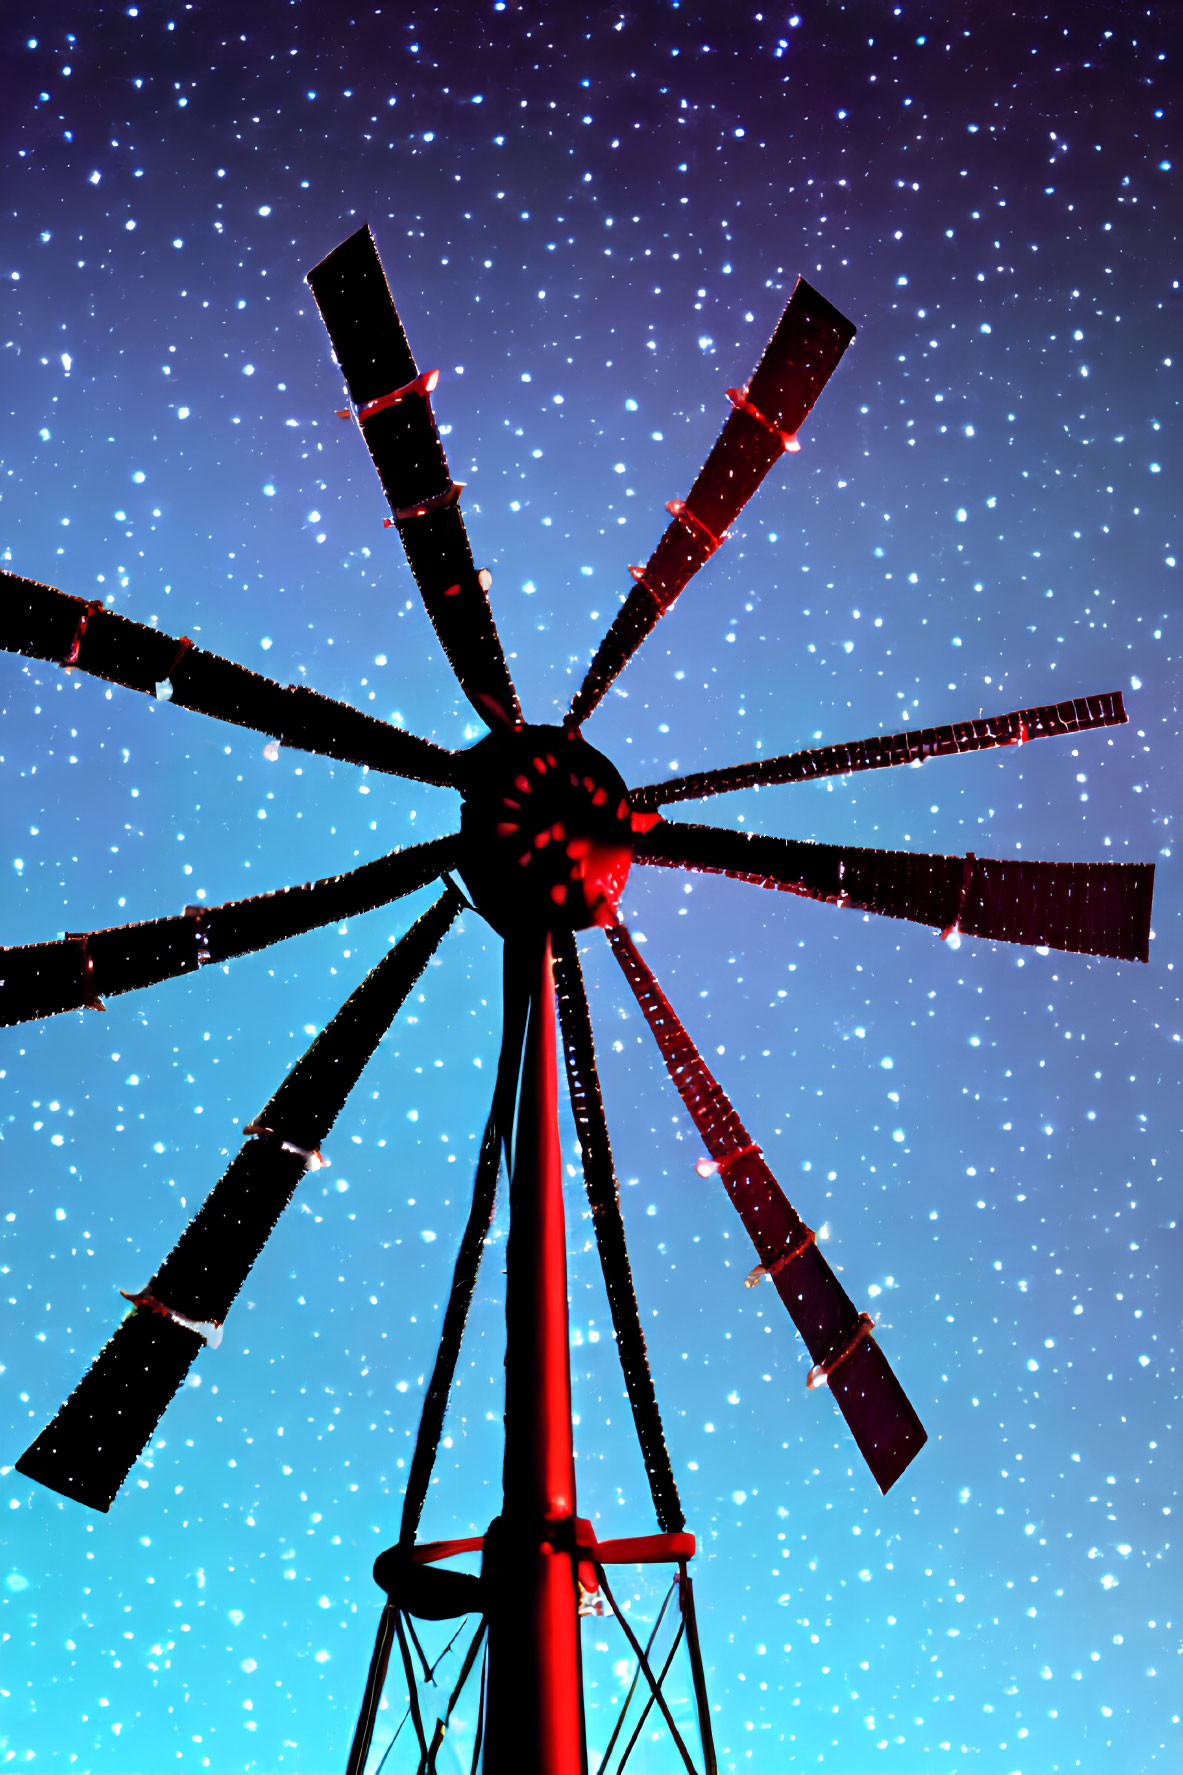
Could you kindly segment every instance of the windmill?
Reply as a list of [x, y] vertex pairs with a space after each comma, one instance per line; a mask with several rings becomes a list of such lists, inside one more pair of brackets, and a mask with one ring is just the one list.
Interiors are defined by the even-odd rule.
[[[488, 604], [489, 576], [476, 568], [431, 407], [438, 373], [418, 370], [369, 234], [361, 228], [308, 275], [362, 431], [428, 614], [462, 689], [489, 732], [466, 751], [452, 752], [302, 686], [284, 686], [179, 638], [17, 575], [2, 575], [0, 645], [263, 733], [272, 742], [458, 791], [462, 807], [455, 835], [393, 852], [341, 875], [222, 905], [0, 951], [0, 1020], [10, 1023], [86, 1008], [394, 901], [440, 879], [444, 891], [358, 987], [257, 1114], [230, 1166], [71, 1396], [16, 1464], [21, 1473], [93, 1508], [106, 1510], [204, 1344], [217, 1345], [233, 1299], [387, 1028], [466, 902], [504, 939], [504, 1016], [498, 1071], [396, 1541], [374, 1573], [387, 1594], [349, 1769], [363, 1769], [388, 1660], [397, 1639], [408, 1676], [422, 1768], [433, 1768], [446, 1714], [429, 1745], [415, 1700], [413, 1618], [479, 1617], [460, 1677], [471, 1673], [484, 1636], [483, 1767], [575, 1775], [585, 1763], [578, 1620], [615, 1560], [672, 1562], [691, 1661], [705, 1767], [715, 1767], [687, 1565], [692, 1553], [651, 1380], [629, 1265], [576, 934], [601, 927], [706, 1149], [700, 1171], [718, 1176], [756, 1249], [751, 1285], [770, 1277], [812, 1357], [809, 1385], [828, 1385], [877, 1484], [886, 1492], [922, 1447], [926, 1434], [878, 1344], [648, 968], [619, 913], [632, 865], [695, 870], [959, 934], [1146, 961], [1154, 867], [933, 855], [816, 843], [667, 819], [663, 808], [744, 788], [815, 780], [1121, 724], [1127, 717], [1116, 691], [949, 725], [816, 748], [632, 788], [582, 733], [605, 693], [693, 576], [720, 547], [741, 508], [796, 438], [856, 329], [801, 279], [749, 384], [727, 391], [732, 411], [687, 497], [669, 503], [670, 522], [604, 638], [560, 727], [525, 721]], [[576, 1512], [557, 1094], [556, 1007], [570, 1095], [619, 1353], [660, 1534], [604, 1543]], [[500, 1517], [478, 1541], [419, 1544], [417, 1533], [503, 1160], [509, 1173], [504, 1494]], [[647, 1654], [618, 1610], [655, 1706], [692, 1767]], [[481, 1550], [481, 1578], [436, 1568], [448, 1555]]]

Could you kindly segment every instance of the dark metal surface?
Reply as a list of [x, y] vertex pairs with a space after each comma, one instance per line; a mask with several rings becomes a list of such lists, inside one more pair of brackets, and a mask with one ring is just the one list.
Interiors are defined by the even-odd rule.
[[634, 861], [720, 874], [840, 906], [902, 919], [954, 933], [1126, 960], [1148, 960], [1154, 865], [1127, 863], [1068, 863], [940, 855], [808, 842], [659, 819], [655, 826], [636, 840]]
[[623, 925], [608, 930], [609, 942], [660, 1049], [669, 1072], [712, 1158], [716, 1161], [723, 1184], [815, 1364], [832, 1365], [829, 1386], [877, 1483], [885, 1493], [923, 1446], [927, 1434], [875, 1340], [862, 1334], [848, 1356], [842, 1355], [859, 1332], [860, 1315], [816, 1245], [812, 1234], [786, 1197], [727, 1096], [709, 1070]]
[[205, 963], [217, 963], [267, 947], [298, 934], [357, 915], [405, 896], [455, 866], [459, 840], [452, 836], [397, 851], [340, 875], [215, 906], [194, 906], [177, 915], [69, 936], [63, 939], [0, 950], [0, 1027], [101, 1003], [102, 999], [190, 973]]
[[517, 723], [521, 713], [487, 597], [476, 569], [428, 393], [414, 393], [365, 417], [366, 406], [413, 384], [419, 373], [392, 299], [372, 234], [363, 226], [308, 273], [308, 280], [346, 381], [369, 453], [376, 469], [427, 612], [462, 689], [484, 721]]
[[457, 754], [301, 685], [285, 685], [176, 637], [35, 581], [0, 572], [0, 648], [75, 669], [277, 739], [284, 746], [363, 765], [383, 773], [448, 786], [459, 783]]
[[1066, 736], [1093, 729], [1122, 724], [1128, 720], [1120, 692], [1112, 692], [995, 716], [805, 750], [676, 778], [632, 790], [629, 799], [634, 808], [651, 809], [676, 801], [702, 798], [745, 788], [802, 782], [912, 763], [1001, 746], [1016, 746], [1035, 739]]
[[280, 1085], [253, 1126], [261, 1131], [247, 1140], [134, 1307], [55, 1417], [15, 1465], [26, 1477], [105, 1512], [206, 1340], [196, 1326], [219, 1327], [269, 1236], [372, 1053], [460, 909], [460, 897], [450, 888], [412, 927], [351, 996]]
[[803, 279], [799, 280], [747, 389], [747, 400], [766, 424], [745, 405], [735, 405], [678, 514], [674, 516], [601, 644], [571, 705], [568, 720], [578, 727], [588, 718], [629, 659], [723, 538], [725, 532], [786, 448], [783, 433], [795, 437], [855, 334], [854, 326]]

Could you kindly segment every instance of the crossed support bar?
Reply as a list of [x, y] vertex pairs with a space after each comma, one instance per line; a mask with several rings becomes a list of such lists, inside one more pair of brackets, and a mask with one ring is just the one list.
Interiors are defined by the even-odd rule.
[[[396, 1637], [399, 1643], [408, 1683], [409, 1705], [426, 1770], [434, 1770], [442, 1740], [458, 1698], [473, 1669], [494, 1603], [488, 1577], [435, 1570], [440, 1561], [485, 1551], [489, 1536], [496, 1540], [501, 1525], [494, 1522], [487, 1535], [446, 1539], [409, 1546], [399, 1544], [377, 1557], [373, 1575], [386, 1596], [345, 1775], [361, 1775], [369, 1755], [381, 1695]], [[591, 1520], [575, 1517], [569, 1553], [577, 1571], [581, 1613], [598, 1613], [601, 1593], [623, 1630], [637, 1663], [634, 1681], [600, 1763], [606, 1769], [638, 1680], [644, 1676], [649, 1696], [634, 1732], [634, 1741], [653, 1705], [659, 1709], [689, 1775], [696, 1775], [694, 1762], [665, 1699], [663, 1684], [684, 1636], [690, 1661], [705, 1775], [716, 1775], [717, 1767], [688, 1563], [696, 1554], [695, 1536], [685, 1532], [598, 1540]], [[440, 1620], [474, 1614], [479, 1622], [445, 1710], [428, 1740], [417, 1699], [417, 1685], [407, 1642], [415, 1634], [410, 1618]], [[683, 1620], [659, 1674], [654, 1672], [650, 1656], [670, 1597], [664, 1601], [647, 1644], [643, 1647], [608, 1583], [605, 1567], [616, 1565], [649, 1565], [664, 1563], [677, 1566], [675, 1588]], [[484, 1696], [482, 1692], [478, 1728], [478, 1745], [484, 1729]], [[619, 1762], [623, 1768], [631, 1743]]]

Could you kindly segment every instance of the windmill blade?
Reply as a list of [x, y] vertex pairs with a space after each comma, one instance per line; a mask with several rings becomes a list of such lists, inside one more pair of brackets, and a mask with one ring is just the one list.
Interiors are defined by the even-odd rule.
[[759, 1268], [748, 1281], [770, 1275], [815, 1364], [809, 1384], [826, 1379], [877, 1484], [886, 1493], [926, 1441], [926, 1432], [871, 1333], [869, 1319], [859, 1314], [816, 1245], [814, 1235], [787, 1200], [766, 1162], [655, 980], [623, 925], [608, 927], [607, 936], [673, 1079], [760, 1258]]
[[960, 934], [1126, 960], [1148, 960], [1154, 865], [1127, 863], [1066, 863], [937, 855], [800, 841], [698, 825], [665, 822], [660, 816], [651, 830], [635, 839], [635, 861], [715, 873], [842, 906], [931, 926], [947, 937]]
[[420, 375], [394, 304], [372, 234], [365, 225], [324, 258], [306, 277], [347, 385], [354, 412], [385, 493], [417, 585], [446, 656], [466, 696], [487, 724], [521, 724], [521, 712], [487, 598], [490, 575], [476, 571], [459, 505], [460, 486], [452, 481], [429, 398], [439, 372]]
[[644, 569], [632, 569], [636, 582], [599, 647], [566, 719], [580, 727], [649, 633], [692, 577], [724, 540], [727, 529], [784, 451], [797, 449], [796, 436], [856, 332], [856, 328], [801, 277], [746, 391], [728, 390], [732, 412], [685, 500], [670, 502], [674, 516]]
[[571, 1103], [582, 1154], [584, 1176], [623, 1374], [659, 1525], [666, 1534], [682, 1531], [685, 1522], [654, 1389], [630, 1265], [610, 1141], [598, 1073], [590, 1015], [574, 932], [553, 933], [555, 982]]
[[808, 781], [924, 761], [931, 758], [1019, 744], [1045, 737], [1061, 737], [1128, 721], [1121, 692], [1113, 692], [957, 723], [806, 750], [672, 779], [629, 791], [630, 807], [646, 811], [677, 801], [704, 798], [735, 790]]
[[0, 574], [0, 648], [92, 675], [269, 736], [288, 747], [357, 764], [394, 776], [456, 787], [462, 779], [459, 755], [301, 685], [284, 685], [165, 632], [114, 613], [103, 605], [6, 572]]
[[145, 1290], [131, 1298], [134, 1308], [46, 1429], [15, 1464], [24, 1476], [93, 1508], [106, 1511], [204, 1343], [218, 1344], [227, 1312], [306, 1169], [321, 1162], [318, 1151], [364, 1067], [463, 904], [460, 894], [450, 887], [375, 968], [298, 1061], [248, 1132], [249, 1138]]
[[70, 934], [60, 940], [0, 949], [0, 1027], [80, 1008], [104, 1009], [103, 999], [195, 971], [198, 967], [262, 949], [295, 935], [363, 913], [407, 895], [455, 866], [459, 853], [459, 837], [452, 836], [399, 850], [343, 874], [217, 906], [188, 906], [182, 914], [109, 929]]

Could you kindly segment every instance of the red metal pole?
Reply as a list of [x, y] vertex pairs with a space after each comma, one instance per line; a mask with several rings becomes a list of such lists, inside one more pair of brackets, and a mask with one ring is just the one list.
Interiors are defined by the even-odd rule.
[[513, 1153], [506, 1283], [506, 1388], [503, 1510], [486, 1541], [489, 1625], [487, 1716], [483, 1771], [493, 1775], [580, 1775], [586, 1769], [574, 1538], [575, 1506], [565, 1233], [557, 1104], [554, 989], [550, 940], [513, 939], [507, 947], [507, 964], [521, 967], [531, 990]]

